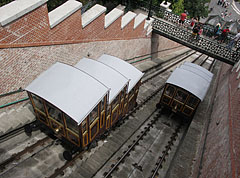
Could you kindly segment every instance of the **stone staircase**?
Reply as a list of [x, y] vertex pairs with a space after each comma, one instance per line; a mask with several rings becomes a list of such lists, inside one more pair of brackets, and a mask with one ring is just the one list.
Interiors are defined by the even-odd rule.
[[21, 105], [20, 107], [8, 110], [1, 113], [0, 114], [0, 136], [11, 131], [35, 120], [35, 115], [34, 115], [32, 107], [30, 103], [26, 103], [28, 104]]

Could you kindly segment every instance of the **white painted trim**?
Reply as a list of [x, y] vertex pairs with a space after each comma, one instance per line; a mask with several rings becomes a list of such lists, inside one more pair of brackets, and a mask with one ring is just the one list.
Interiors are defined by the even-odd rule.
[[8, 24], [30, 12], [35, 9], [46, 3], [49, 0], [16, 0], [4, 6], [0, 7], [0, 22], [1, 26], [3, 26]]
[[52, 28], [54, 27], [63, 21], [74, 13], [82, 7], [82, 3], [79, 2], [74, 0], [70, 0], [68, 1], [52, 11], [47, 15], [49, 15], [49, 19], [50, 27]]

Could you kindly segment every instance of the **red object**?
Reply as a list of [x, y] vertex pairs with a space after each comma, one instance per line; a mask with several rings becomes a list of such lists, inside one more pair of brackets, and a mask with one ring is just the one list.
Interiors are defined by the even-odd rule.
[[228, 29], [225, 29], [224, 28], [223, 33], [227, 33], [231, 30]]
[[182, 13], [180, 17], [181, 20], [184, 21], [186, 19], [187, 15], [186, 13]]

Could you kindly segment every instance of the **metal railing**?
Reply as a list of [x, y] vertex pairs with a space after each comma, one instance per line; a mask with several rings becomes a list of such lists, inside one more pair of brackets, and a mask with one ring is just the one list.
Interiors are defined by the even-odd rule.
[[[15, 104], [20, 103], [29, 99], [28, 97], [24, 97], [24, 98], [11, 102], [6, 104], [0, 105], [0, 109], [10, 106]], [[19, 93], [24, 92], [24, 91], [21, 87], [17, 90], [2, 94], [0, 94], [0, 98], [6, 97], [11, 95]]]
[[232, 50], [227, 49], [225, 46], [220, 45], [214, 41], [201, 37], [197, 40], [193, 37], [191, 32], [190, 32], [186, 29], [181, 28], [170, 23], [164, 21], [160, 19], [154, 18], [153, 27], [153, 32], [161, 35], [167, 38], [177, 42], [195, 50], [219, 60], [227, 63], [231, 65], [233, 65], [238, 61], [240, 57], [240, 53]]

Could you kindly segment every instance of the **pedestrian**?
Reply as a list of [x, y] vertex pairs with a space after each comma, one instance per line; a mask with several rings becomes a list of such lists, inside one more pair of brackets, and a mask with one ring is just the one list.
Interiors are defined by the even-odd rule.
[[237, 35], [234, 36], [234, 37], [229, 43], [226, 47], [227, 49], [232, 50], [232, 47], [239, 41], [240, 37], [240, 30], [239, 28]]
[[195, 17], [191, 19], [190, 27], [191, 29], [192, 30], [194, 26], [197, 21], [197, 19]]
[[184, 26], [184, 23], [187, 16], [186, 11], [185, 9], [184, 11], [180, 16], [179, 24], [182, 26]]
[[222, 32], [220, 36], [220, 43], [224, 43], [225, 42], [228, 35], [230, 31], [228, 26], [223, 30], [222, 31]]
[[215, 39], [219, 37], [221, 30], [221, 25], [219, 22], [215, 27], [214, 36], [213, 34], [213, 39]]
[[229, 6], [229, 2], [227, 0], [225, 3], [225, 6], [223, 7], [227, 8]]
[[222, 4], [222, 0], [218, 0], [218, 1], [217, 5], [221, 5]]
[[197, 40], [199, 40], [201, 35], [202, 35], [203, 31], [203, 27], [200, 23], [199, 28], [199, 30], [197, 34], [197, 38], [196, 36]]
[[225, 7], [226, 0], [223, 0], [222, 3], [222, 7]]
[[194, 28], [193, 26], [192, 34], [190, 39], [192, 40], [197, 39], [197, 35], [198, 35], [200, 29], [200, 25], [199, 24], [195, 24]]

